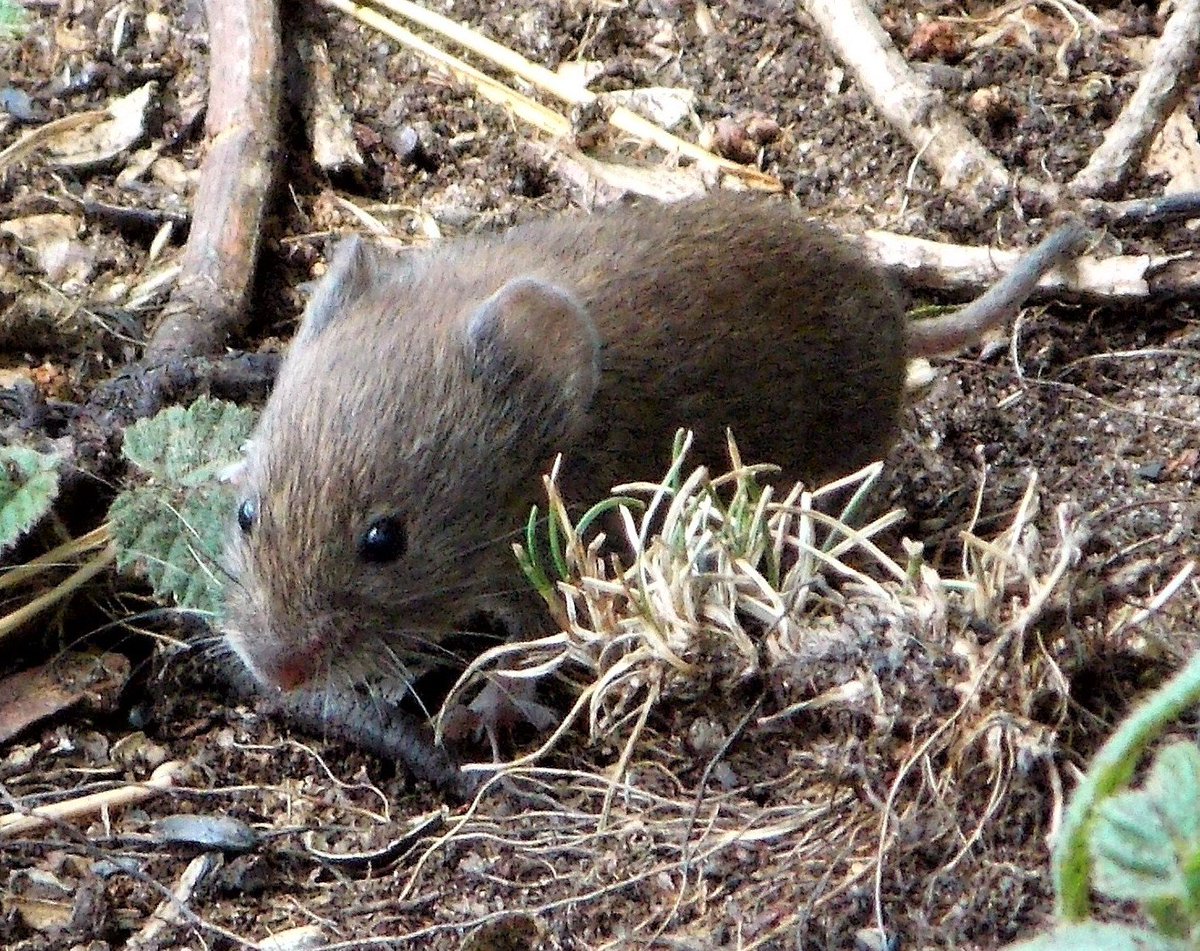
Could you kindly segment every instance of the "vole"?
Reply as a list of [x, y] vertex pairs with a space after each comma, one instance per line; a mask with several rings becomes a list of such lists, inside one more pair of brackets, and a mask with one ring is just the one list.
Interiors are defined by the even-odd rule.
[[723, 464], [728, 426], [746, 460], [781, 464], [781, 480], [820, 482], [881, 458], [896, 437], [907, 359], [958, 350], [1012, 315], [1042, 274], [1077, 250], [1087, 233], [1075, 224], [1057, 230], [984, 297], [953, 314], [909, 323], [896, 284], [848, 242], [779, 201], [728, 192], [669, 206], [647, 204], [540, 222], [396, 254], [353, 239], [343, 241], [309, 303], [235, 481], [240, 493], [232, 536], [227, 642], [264, 686], [318, 690], [362, 686], [399, 696], [429, 665], [445, 658], [453, 633], [497, 626], [517, 637], [535, 633], [543, 621], [512, 556], [511, 543], [543, 492], [540, 477], [563, 452], [560, 487], [569, 500], [591, 505], [619, 482], [662, 477], [678, 427], [695, 431], [692, 463]]

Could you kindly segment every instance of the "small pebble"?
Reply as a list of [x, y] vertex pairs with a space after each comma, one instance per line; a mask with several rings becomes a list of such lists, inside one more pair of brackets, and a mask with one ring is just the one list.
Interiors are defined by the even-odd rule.
[[169, 843], [188, 845], [234, 853], [246, 852], [256, 847], [260, 841], [259, 835], [250, 827], [239, 820], [229, 817], [182, 814], [163, 818], [154, 823], [153, 831]]
[[45, 111], [35, 104], [29, 95], [22, 90], [12, 87], [0, 88], [0, 108], [8, 113], [11, 117], [19, 122], [28, 123], [34, 123], [44, 121], [46, 117]]

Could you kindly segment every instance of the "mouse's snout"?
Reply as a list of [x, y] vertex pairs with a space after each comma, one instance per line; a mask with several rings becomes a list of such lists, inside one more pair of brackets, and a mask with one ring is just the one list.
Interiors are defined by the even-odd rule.
[[311, 638], [306, 643], [295, 639], [283, 638], [258, 629], [249, 637], [244, 629], [230, 629], [226, 631], [226, 641], [262, 686], [287, 692], [307, 686], [320, 675], [327, 662], [324, 648], [320, 638]]
[[268, 666], [263, 671], [263, 678], [269, 685], [274, 686], [284, 692], [289, 692], [304, 686], [312, 680], [316, 672], [317, 658], [313, 652], [282, 652], [274, 659], [275, 663]]

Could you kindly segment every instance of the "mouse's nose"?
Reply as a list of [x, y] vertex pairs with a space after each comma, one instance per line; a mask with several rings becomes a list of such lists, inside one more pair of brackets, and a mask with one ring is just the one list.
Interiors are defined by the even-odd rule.
[[304, 686], [328, 671], [332, 631], [298, 623], [291, 617], [282, 617], [249, 598], [242, 587], [235, 586], [224, 634], [227, 644], [262, 686], [288, 692]]
[[273, 673], [271, 679], [282, 691], [287, 692], [301, 687], [310, 681], [314, 675], [315, 659], [311, 653], [297, 653], [283, 658]]
[[319, 643], [303, 647], [280, 644], [277, 648], [253, 657], [250, 665], [264, 685], [277, 688], [283, 692], [289, 692], [309, 684], [317, 674], [323, 654]]

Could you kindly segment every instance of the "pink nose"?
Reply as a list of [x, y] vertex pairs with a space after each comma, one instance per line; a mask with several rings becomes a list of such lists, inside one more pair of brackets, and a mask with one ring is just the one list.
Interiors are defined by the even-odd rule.
[[272, 679], [283, 691], [287, 692], [302, 686], [310, 680], [313, 673], [311, 659], [305, 656], [297, 656], [286, 659], [276, 670]]
[[299, 688], [310, 682], [316, 673], [320, 651], [314, 648], [308, 649], [297, 649], [273, 659], [264, 672], [266, 681], [285, 692]]

